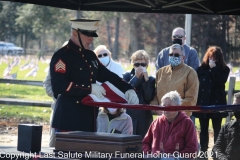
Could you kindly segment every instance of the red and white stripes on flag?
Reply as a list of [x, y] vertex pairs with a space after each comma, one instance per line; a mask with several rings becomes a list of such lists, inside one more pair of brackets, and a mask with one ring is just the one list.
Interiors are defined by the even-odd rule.
[[208, 113], [215, 112], [228, 112], [238, 110], [240, 110], [240, 105], [222, 105], [202, 106], [168, 106], [164, 107], [159, 105], [141, 104], [128, 104], [125, 98], [125, 94], [109, 82], [105, 82], [101, 84], [106, 91], [106, 95], [104, 99], [98, 99], [95, 95], [91, 94], [90, 94], [81, 100], [82, 104], [90, 106], [100, 106], [108, 108], [127, 108], [143, 110], [154, 110], [173, 111], [185, 111], [204, 112]]

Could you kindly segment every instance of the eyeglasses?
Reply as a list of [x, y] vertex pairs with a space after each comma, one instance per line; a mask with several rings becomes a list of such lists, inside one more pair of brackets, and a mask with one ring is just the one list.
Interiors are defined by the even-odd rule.
[[134, 63], [134, 66], [139, 67], [140, 65], [144, 67], [146, 66], [146, 63]]
[[182, 56], [177, 53], [170, 53], [169, 56], [179, 57]]
[[173, 35], [174, 40], [175, 39], [179, 38], [183, 38], [185, 36], [181, 35]]
[[98, 57], [99, 58], [108, 56], [108, 53], [102, 53], [104, 54], [99, 54]]

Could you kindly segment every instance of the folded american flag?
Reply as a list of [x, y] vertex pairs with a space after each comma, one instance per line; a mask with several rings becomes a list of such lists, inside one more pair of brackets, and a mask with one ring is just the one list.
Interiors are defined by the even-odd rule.
[[125, 98], [125, 94], [108, 81], [107, 81], [103, 83], [102, 82], [102, 86], [106, 91], [106, 95], [104, 99], [98, 99], [95, 95], [91, 94], [90, 94], [84, 98], [83, 98], [82, 102], [84, 105], [93, 106], [100, 106], [108, 108], [127, 108], [145, 110], [155, 110], [174, 111], [181, 111], [179, 110], [187, 111], [185, 110], [196, 112], [229, 112], [233, 111], [240, 110], [240, 105], [221, 105], [201, 106], [170, 106], [164, 107], [159, 105], [141, 104], [128, 104], [126, 99]]

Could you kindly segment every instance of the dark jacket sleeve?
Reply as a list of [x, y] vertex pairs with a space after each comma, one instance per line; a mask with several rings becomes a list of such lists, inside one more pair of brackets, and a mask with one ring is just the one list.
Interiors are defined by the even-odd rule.
[[228, 78], [230, 70], [228, 66], [227, 68], [227, 66], [222, 69], [221, 69], [217, 66], [215, 67], [214, 67], [210, 69], [211, 71], [211, 78], [213, 79], [214, 83], [218, 84], [219, 85], [224, 85], [226, 82]]
[[98, 70], [97, 81], [104, 83], [102, 82], [109, 81], [111, 83], [124, 93], [128, 90], [131, 89], [133, 89], [133, 87], [126, 82], [116, 74], [107, 69], [106, 67], [101, 64], [98, 66]]
[[215, 156], [215, 160], [228, 160], [227, 156], [225, 154], [226, 147], [227, 145], [225, 140], [224, 139], [224, 135], [226, 131], [227, 125], [226, 123], [221, 129], [218, 135], [218, 137], [213, 148], [214, 156]]
[[141, 79], [139, 79], [134, 75], [131, 79], [131, 73], [129, 72], [127, 72], [123, 74], [123, 78], [125, 82], [129, 83], [132, 87], [136, 88], [141, 82]]
[[[70, 58], [67, 56], [66, 55], [68, 54], [57, 53], [59, 54], [54, 54], [51, 60], [50, 65], [50, 73], [52, 88], [55, 98], [57, 98], [57, 95], [60, 94], [70, 96], [85, 96], [91, 93], [91, 89], [88, 87], [86, 86], [90, 86], [90, 83], [86, 83], [85, 87], [78, 87], [82, 85], [80, 84], [79, 83], [70, 81], [68, 77], [70, 77], [71, 71], [71, 67], [72, 63]], [[65, 70], [63, 73], [57, 72], [55, 70], [55, 65], [60, 61], [65, 64]], [[60, 50], [59, 52], [64, 52]]]
[[155, 93], [155, 78], [151, 77], [149, 77], [149, 80], [143, 83], [142, 82], [143, 94], [145, 101], [147, 101], [149, 103], [153, 100]]

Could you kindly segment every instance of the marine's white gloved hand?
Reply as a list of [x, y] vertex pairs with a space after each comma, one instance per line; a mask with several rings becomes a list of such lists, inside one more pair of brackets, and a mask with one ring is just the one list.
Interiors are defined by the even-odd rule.
[[128, 104], [139, 104], [139, 100], [136, 93], [133, 89], [131, 89], [125, 92], [125, 97], [127, 100]]
[[97, 84], [91, 84], [92, 88], [92, 90], [91, 94], [94, 94], [97, 98], [102, 99], [103, 99], [106, 94], [106, 91], [105, 90], [101, 85]]

